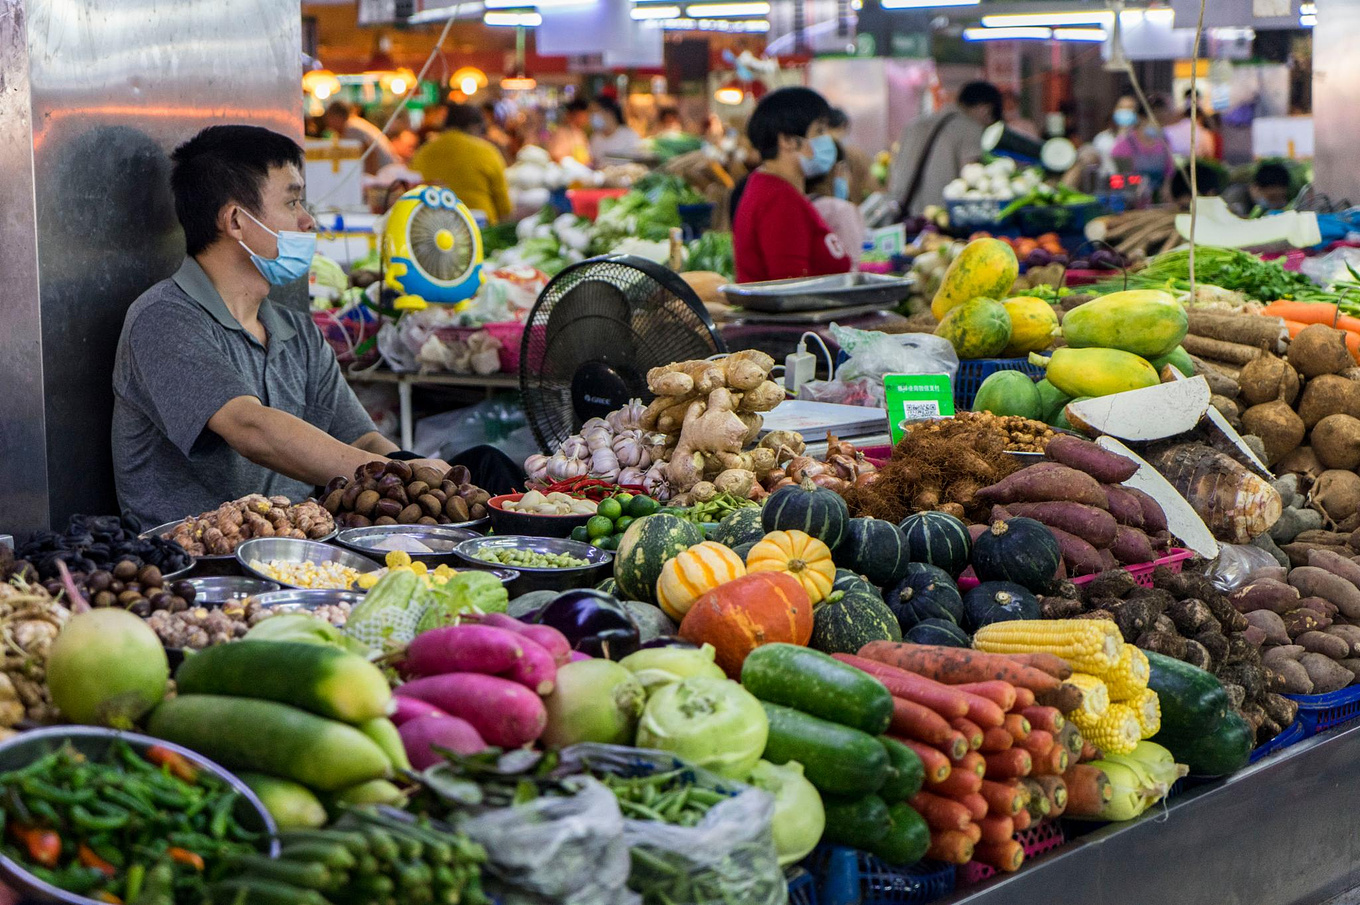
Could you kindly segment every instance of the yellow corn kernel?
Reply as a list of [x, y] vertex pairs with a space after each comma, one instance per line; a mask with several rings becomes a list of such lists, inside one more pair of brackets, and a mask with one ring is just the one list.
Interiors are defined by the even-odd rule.
[[1161, 720], [1160, 701], [1157, 693], [1150, 689], [1144, 689], [1142, 693], [1128, 702], [1133, 708], [1140, 726], [1142, 739], [1150, 739], [1160, 730]]
[[406, 552], [401, 550], [395, 550], [387, 553], [385, 560], [386, 565], [391, 569], [394, 569], [411, 566], [412, 562], [410, 555]]
[[1126, 703], [1111, 704], [1105, 713], [1098, 717], [1090, 717], [1079, 711], [1071, 715], [1084, 739], [1107, 754], [1127, 754], [1133, 751], [1142, 736], [1142, 728], [1134, 708]]
[[1069, 684], [1077, 686], [1082, 692], [1083, 700], [1081, 708], [1068, 714], [1069, 718], [1075, 719], [1073, 715], [1079, 713], [1090, 719], [1098, 718], [1104, 715], [1111, 705], [1110, 694], [1106, 685], [1103, 681], [1095, 676], [1084, 673], [1075, 673], [1066, 680]]
[[1146, 655], [1135, 645], [1125, 643], [1117, 666], [1104, 676], [1112, 701], [1130, 701], [1138, 699], [1147, 688], [1150, 674], [1150, 667]]
[[974, 647], [989, 653], [1006, 654], [1049, 652], [1067, 660], [1074, 669], [1096, 675], [1103, 675], [1118, 664], [1124, 642], [1117, 626], [1112, 621], [1100, 619], [1071, 619], [1067, 620], [1021, 620], [992, 623], [979, 629], [974, 635]]

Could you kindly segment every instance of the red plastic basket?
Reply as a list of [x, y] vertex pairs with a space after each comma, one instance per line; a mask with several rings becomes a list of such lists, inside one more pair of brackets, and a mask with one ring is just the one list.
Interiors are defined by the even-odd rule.
[[[1026, 862], [1065, 844], [1066, 837], [1061, 825], [1055, 821], [1045, 821], [1019, 833], [1014, 837], [1022, 844]], [[988, 865], [971, 861], [957, 869], [956, 882], [958, 886], [974, 885], [996, 875], [996, 870]]]
[[[1192, 551], [1181, 548], [1172, 548], [1167, 556], [1147, 563], [1123, 566], [1140, 587], [1153, 587], [1153, 573], [1158, 566], [1165, 566], [1174, 573], [1181, 573], [1185, 561], [1196, 555]], [[970, 590], [980, 583], [969, 567], [958, 579], [957, 585], [960, 590]], [[1091, 582], [1097, 576], [1092, 574], [1072, 578], [1073, 583], [1079, 585]]]
[[510, 322], [488, 323], [483, 327], [490, 335], [501, 343], [500, 355], [501, 371], [507, 373], [517, 372], [519, 367], [521, 342], [525, 327], [522, 322], [512, 321]]
[[359, 346], [376, 335], [382, 326], [381, 320], [359, 321], [354, 318], [340, 318], [329, 310], [311, 311], [312, 319], [335, 354], [341, 367], [368, 367], [377, 361], [380, 354], [375, 344], [362, 355], [356, 357], [355, 352]]
[[572, 212], [577, 216], [594, 221], [598, 215], [601, 201], [607, 198], [619, 198], [629, 191], [625, 188], [590, 188], [588, 189], [568, 189], [566, 194], [571, 206]]

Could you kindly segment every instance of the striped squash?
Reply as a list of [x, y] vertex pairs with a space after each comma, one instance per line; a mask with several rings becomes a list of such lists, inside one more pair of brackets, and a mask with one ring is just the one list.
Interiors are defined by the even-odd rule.
[[831, 592], [836, 570], [829, 547], [821, 541], [800, 530], [772, 532], [750, 550], [746, 564], [748, 573], [777, 572], [789, 574], [801, 584], [814, 605], [826, 599]]
[[617, 584], [616, 597], [654, 604], [656, 584], [666, 561], [704, 540], [700, 529], [690, 522], [668, 514], [659, 513], [639, 518], [629, 526], [620, 540], [614, 562], [614, 577]]
[[845, 500], [835, 491], [817, 486], [809, 477], [800, 484], [789, 485], [773, 492], [766, 501], [762, 510], [762, 524], [766, 532], [797, 530], [816, 538], [834, 550], [840, 545], [848, 530], [849, 512]]
[[656, 585], [656, 596], [663, 611], [677, 622], [682, 620], [695, 600], [712, 589], [746, 574], [746, 566], [742, 559], [726, 545], [712, 541], [706, 541], [680, 553], [665, 563]]
[[924, 511], [907, 516], [898, 526], [904, 536], [908, 560], [915, 563], [926, 563], [939, 567], [955, 580], [969, 566], [972, 543], [968, 530], [961, 520], [944, 512], [934, 511]]

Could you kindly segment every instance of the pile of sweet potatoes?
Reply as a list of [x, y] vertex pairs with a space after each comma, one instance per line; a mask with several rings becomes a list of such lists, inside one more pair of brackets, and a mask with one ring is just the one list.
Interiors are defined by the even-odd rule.
[[1139, 564], [1157, 559], [1171, 543], [1162, 506], [1143, 491], [1121, 485], [1138, 470], [1138, 463], [1074, 436], [1061, 435], [1048, 442], [1045, 461], [1020, 470], [1001, 481], [977, 492], [976, 499], [993, 505], [991, 521], [1021, 517], [1034, 518], [1047, 526], [1058, 540], [1067, 574], [1073, 576], [1093, 574], [1122, 565]]

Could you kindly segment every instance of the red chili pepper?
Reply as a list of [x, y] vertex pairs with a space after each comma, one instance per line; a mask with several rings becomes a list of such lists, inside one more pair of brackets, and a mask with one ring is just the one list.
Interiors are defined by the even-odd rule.
[[106, 903], [109, 905], [124, 905], [123, 900], [109, 891], [101, 891], [93, 897], [98, 901]]
[[199, 871], [204, 870], [204, 859], [198, 854], [183, 848], [177, 847], [169, 847], [166, 852], [167, 856], [173, 861], [190, 866]]
[[24, 845], [30, 858], [39, 865], [46, 867], [55, 867], [59, 861], [62, 847], [60, 836], [55, 831], [13, 823], [10, 827], [11, 834]]
[[195, 783], [198, 777], [198, 769], [182, 755], [177, 752], [161, 746], [150, 746], [146, 752], [147, 758], [153, 763], [159, 766], [167, 767], [174, 776], [188, 783]]
[[110, 877], [116, 875], [117, 871], [114, 865], [102, 858], [85, 843], [80, 843], [78, 850], [78, 857], [79, 863], [86, 867], [93, 868]]

